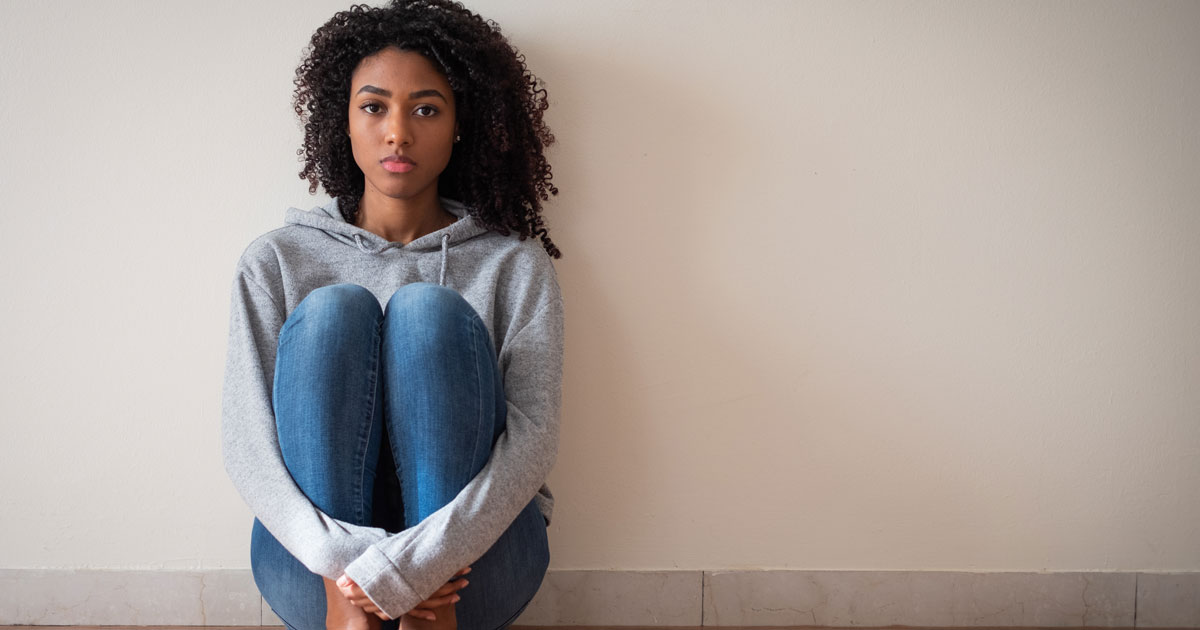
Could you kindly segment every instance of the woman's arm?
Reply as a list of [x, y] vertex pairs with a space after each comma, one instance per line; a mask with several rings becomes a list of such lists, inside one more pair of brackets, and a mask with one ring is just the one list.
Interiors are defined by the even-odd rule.
[[274, 537], [309, 570], [331, 579], [338, 578], [350, 562], [359, 556], [373, 543], [387, 538], [383, 529], [353, 525], [330, 517], [314, 506], [295, 483], [287, 469], [279, 447], [272, 402], [272, 389], [278, 333], [285, 319], [283, 309], [263, 286], [266, 279], [260, 278], [245, 264], [239, 263], [232, 290], [228, 350], [223, 394], [222, 437], [224, 465], [236, 488], [252, 511]]

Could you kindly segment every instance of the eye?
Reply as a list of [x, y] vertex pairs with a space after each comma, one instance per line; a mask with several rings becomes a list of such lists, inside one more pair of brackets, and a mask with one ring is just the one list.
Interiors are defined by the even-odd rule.
[[414, 111], [415, 114], [421, 117], [430, 117], [436, 115], [438, 111], [435, 106], [429, 105], [419, 105]]
[[365, 113], [372, 114], [380, 113], [381, 109], [380, 104], [373, 102], [369, 101], [360, 105], [360, 110], [364, 111]]

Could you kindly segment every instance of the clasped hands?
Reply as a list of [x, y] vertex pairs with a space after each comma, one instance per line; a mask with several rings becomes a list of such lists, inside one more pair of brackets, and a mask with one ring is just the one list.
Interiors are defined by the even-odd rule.
[[[449, 581], [436, 591], [427, 599], [418, 604], [405, 614], [415, 617], [432, 621], [437, 619], [434, 609], [459, 601], [460, 596], [456, 593], [469, 583], [463, 576], [470, 572], [471, 568], [467, 566], [455, 573]], [[344, 574], [335, 581], [339, 590], [351, 603], [367, 612], [372, 613], [384, 620], [391, 619], [374, 604], [361, 588], [348, 576]]]

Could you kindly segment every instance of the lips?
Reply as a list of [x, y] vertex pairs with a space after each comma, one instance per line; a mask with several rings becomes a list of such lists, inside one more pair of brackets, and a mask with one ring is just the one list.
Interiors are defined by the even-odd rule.
[[403, 173], [411, 171], [417, 164], [408, 157], [400, 155], [389, 155], [380, 161], [384, 169], [394, 173]]

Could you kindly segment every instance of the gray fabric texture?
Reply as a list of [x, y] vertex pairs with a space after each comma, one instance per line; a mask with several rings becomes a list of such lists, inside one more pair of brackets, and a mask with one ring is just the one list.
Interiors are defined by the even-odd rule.
[[[253, 513], [293, 556], [313, 572], [334, 580], [344, 572], [389, 616], [397, 619], [446, 582], [454, 572], [481, 557], [533, 499], [549, 524], [554, 499], [545, 481], [556, 459], [559, 428], [564, 308], [552, 261], [537, 239], [521, 240], [484, 229], [460, 203], [443, 198], [443, 206], [459, 218], [454, 224], [402, 245], [343, 221], [335, 202], [306, 211], [288, 208], [284, 226], [254, 240], [238, 260], [232, 291], [227, 361], [223, 391], [222, 444], [226, 472]], [[278, 443], [272, 400], [274, 369], [279, 331], [288, 315], [310, 291], [346, 281], [368, 288], [384, 306], [395, 289], [412, 282], [435, 282], [458, 291], [478, 313], [492, 334], [507, 399], [507, 429], [499, 438], [485, 467], [451, 502], [414, 527], [395, 533], [333, 519], [315, 507], [297, 486], [285, 466]]]

